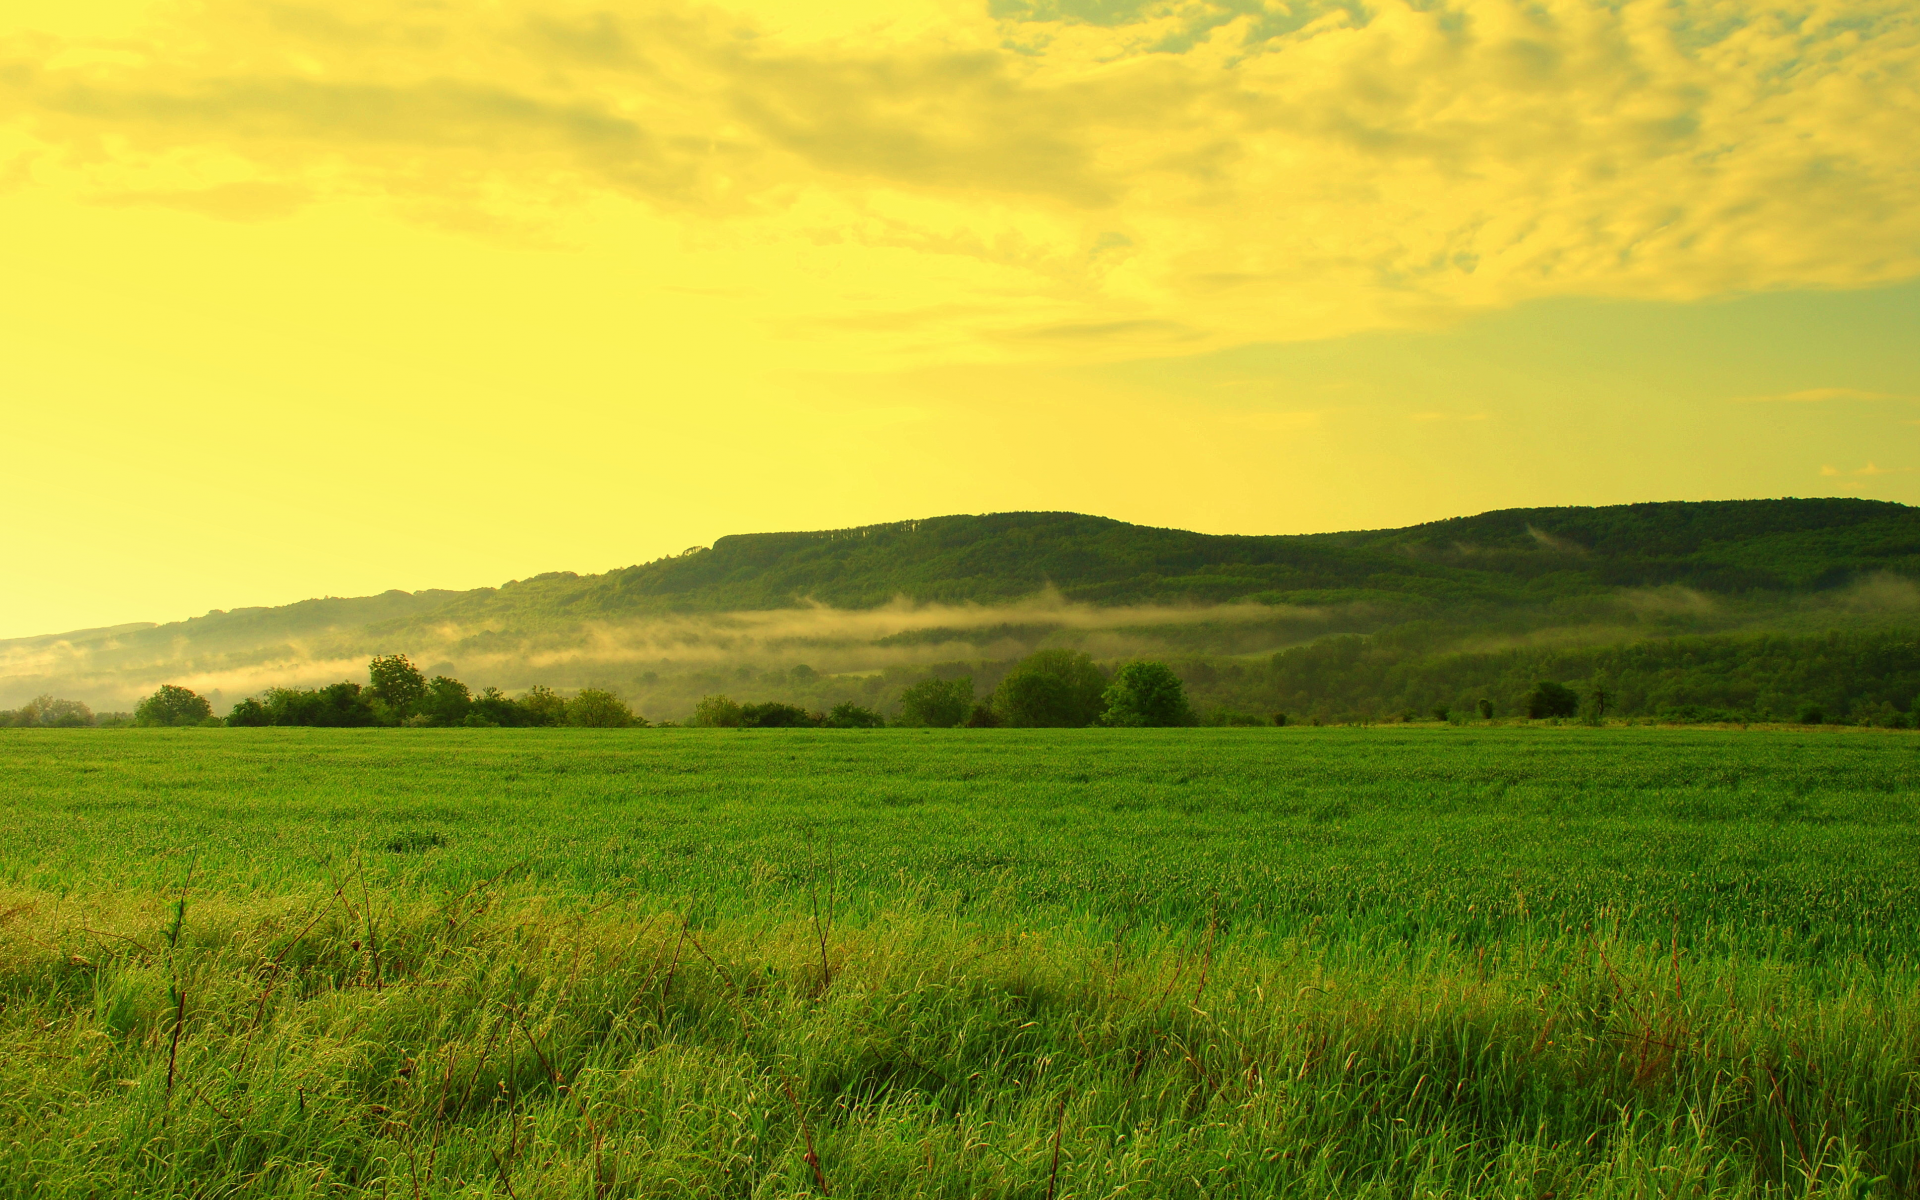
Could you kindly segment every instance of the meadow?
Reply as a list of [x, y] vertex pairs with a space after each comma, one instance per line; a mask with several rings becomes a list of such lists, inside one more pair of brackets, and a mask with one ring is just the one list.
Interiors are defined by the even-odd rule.
[[0, 1195], [798, 1196], [1900, 1196], [1920, 1192], [1920, 742], [1899, 731], [1379, 726], [1368, 728], [1119, 730], [0, 730]]

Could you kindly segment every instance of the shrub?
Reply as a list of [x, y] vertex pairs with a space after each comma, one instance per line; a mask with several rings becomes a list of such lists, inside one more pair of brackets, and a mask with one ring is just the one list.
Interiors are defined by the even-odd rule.
[[776, 702], [766, 702], [741, 707], [739, 725], [743, 728], [780, 728], [818, 726], [825, 718], [798, 706]]
[[1127, 727], [1163, 727], [1195, 725], [1197, 721], [1179, 677], [1164, 662], [1134, 661], [1122, 666], [1102, 695], [1104, 710], [1098, 721], [1103, 725]]
[[1575, 716], [1580, 706], [1578, 696], [1570, 689], [1556, 682], [1544, 681], [1538, 683], [1526, 699], [1529, 719]]
[[850, 701], [845, 701], [833, 707], [826, 716], [824, 723], [829, 728], [874, 728], [884, 726], [885, 720], [877, 711], [857, 705]]
[[206, 699], [187, 688], [167, 684], [137, 704], [135, 711], [135, 722], [142, 727], [197, 725], [212, 717], [212, 706]]
[[415, 702], [416, 712], [430, 724], [438, 726], [452, 726], [462, 724], [473, 709], [473, 700], [467, 686], [458, 680], [445, 676], [435, 676]]
[[47, 693], [35, 698], [12, 714], [8, 724], [18, 727], [30, 727], [34, 726], [68, 728], [91, 726], [94, 722], [93, 714], [88, 706], [81, 702], [56, 698]]
[[1826, 718], [1823, 709], [1817, 706], [1807, 706], [1801, 710], [1798, 719], [1799, 723], [1805, 725], [1817, 725], [1825, 723]]
[[360, 686], [348, 680], [313, 690], [282, 688], [269, 689], [263, 696], [269, 724], [279, 726], [361, 727], [378, 723], [376, 714]]
[[1224, 708], [1211, 710], [1200, 723], [1212, 727], [1263, 727], [1270, 724], [1269, 719], [1255, 714]]
[[537, 685], [530, 688], [516, 703], [525, 713], [528, 725], [545, 727], [565, 724], [567, 702], [550, 688]]
[[1451, 711], [1449, 707], [1445, 705], [1437, 705], [1431, 710], [1431, 714], [1434, 720], [1438, 722], [1449, 722], [1451, 715]]
[[1277, 712], [1273, 714], [1273, 724], [1277, 727], [1285, 727], [1288, 723], [1288, 715], [1284, 712]]
[[1003, 680], [994, 695], [994, 708], [1006, 724], [1019, 727], [1085, 727], [1098, 719], [1105, 706], [1106, 677], [1086, 654], [1064, 649], [1048, 649], [1027, 657]]
[[971, 676], [953, 680], [930, 678], [908, 687], [902, 694], [902, 713], [898, 723], [902, 725], [947, 728], [959, 725], [967, 719], [974, 702], [973, 681]]
[[711, 695], [702, 699], [696, 706], [689, 724], [698, 727], [738, 727], [742, 721], [742, 708], [725, 695]]
[[1494, 713], [1493, 706], [1490, 700], [1483, 698], [1477, 702], [1475, 707], [1478, 714], [1481, 719], [1492, 719]]
[[983, 703], [975, 703], [965, 725], [970, 728], [998, 728], [1002, 723], [1001, 719], [991, 706]]
[[565, 702], [566, 723], [572, 726], [598, 728], [623, 728], [645, 723], [638, 720], [625, 702], [613, 691], [585, 687]]
[[249, 697], [241, 700], [232, 707], [226, 718], [226, 724], [231, 727], [257, 727], [269, 725], [267, 709], [258, 699]]

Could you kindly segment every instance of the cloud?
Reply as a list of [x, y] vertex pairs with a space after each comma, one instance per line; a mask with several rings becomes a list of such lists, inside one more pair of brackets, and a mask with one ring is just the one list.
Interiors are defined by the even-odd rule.
[[1821, 467], [1820, 474], [1825, 477], [1872, 477], [1886, 475], [1911, 473], [1914, 469], [1905, 467], [1895, 468], [1881, 467], [1870, 461], [1860, 468], [1845, 470], [1827, 464]]
[[[260, 221], [331, 201], [382, 198], [407, 217], [487, 236], [613, 199], [674, 222], [698, 245], [786, 252], [822, 246], [853, 275], [883, 270], [919, 280], [896, 320], [868, 304], [796, 289], [783, 319], [836, 318], [855, 344], [924, 347], [936, 357], [1112, 357], [1428, 323], [1438, 314], [1566, 294], [1682, 300], [1764, 288], [1861, 286], [1920, 275], [1920, 183], [1908, 144], [1920, 114], [1920, 20], [1896, 0], [1840, 0], [1794, 12], [1748, 0], [1466, 0], [1447, 6], [1230, 0], [995, 0], [987, 9], [905, 4], [861, 16], [639, 2], [617, 6], [504, 0], [487, 6], [345, 0], [322, 7], [209, 0], [113, 42], [0, 35], [0, 133], [35, 160], [36, 185], [104, 203], [183, 207], [218, 219]], [[950, 303], [933, 338], [914, 315]], [[1866, 399], [1843, 388], [1778, 399]], [[740, 279], [686, 279], [660, 285], [726, 287]]]

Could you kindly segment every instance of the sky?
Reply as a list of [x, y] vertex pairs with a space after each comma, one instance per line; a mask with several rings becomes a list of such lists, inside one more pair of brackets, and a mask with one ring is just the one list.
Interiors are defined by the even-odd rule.
[[0, 452], [13, 510], [0, 527], [0, 638], [334, 595], [488, 585], [549, 570], [604, 571], [747, 531], [838, 527], [955, 512], [1062, 509], [1211, 532], [1278, 533], [1395, 526], [1503, 507], [1793, 495], [1920, 499], [1920, 13], [1906, 0], [1256, 0], [751, 3], [11, 0], [0, 10]]

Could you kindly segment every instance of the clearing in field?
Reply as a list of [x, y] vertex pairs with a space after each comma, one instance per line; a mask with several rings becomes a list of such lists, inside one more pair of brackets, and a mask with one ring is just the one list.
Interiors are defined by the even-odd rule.
[[1117, 731], [80, 730], [1, 734], [0, 1093], [7, 1111], [0, 1184], [6, 1195], [779, 1196], [1903, 1196], [1920, 1189], [1920, 896], [1915, 743], [1889, 733], [1377, 728]]

